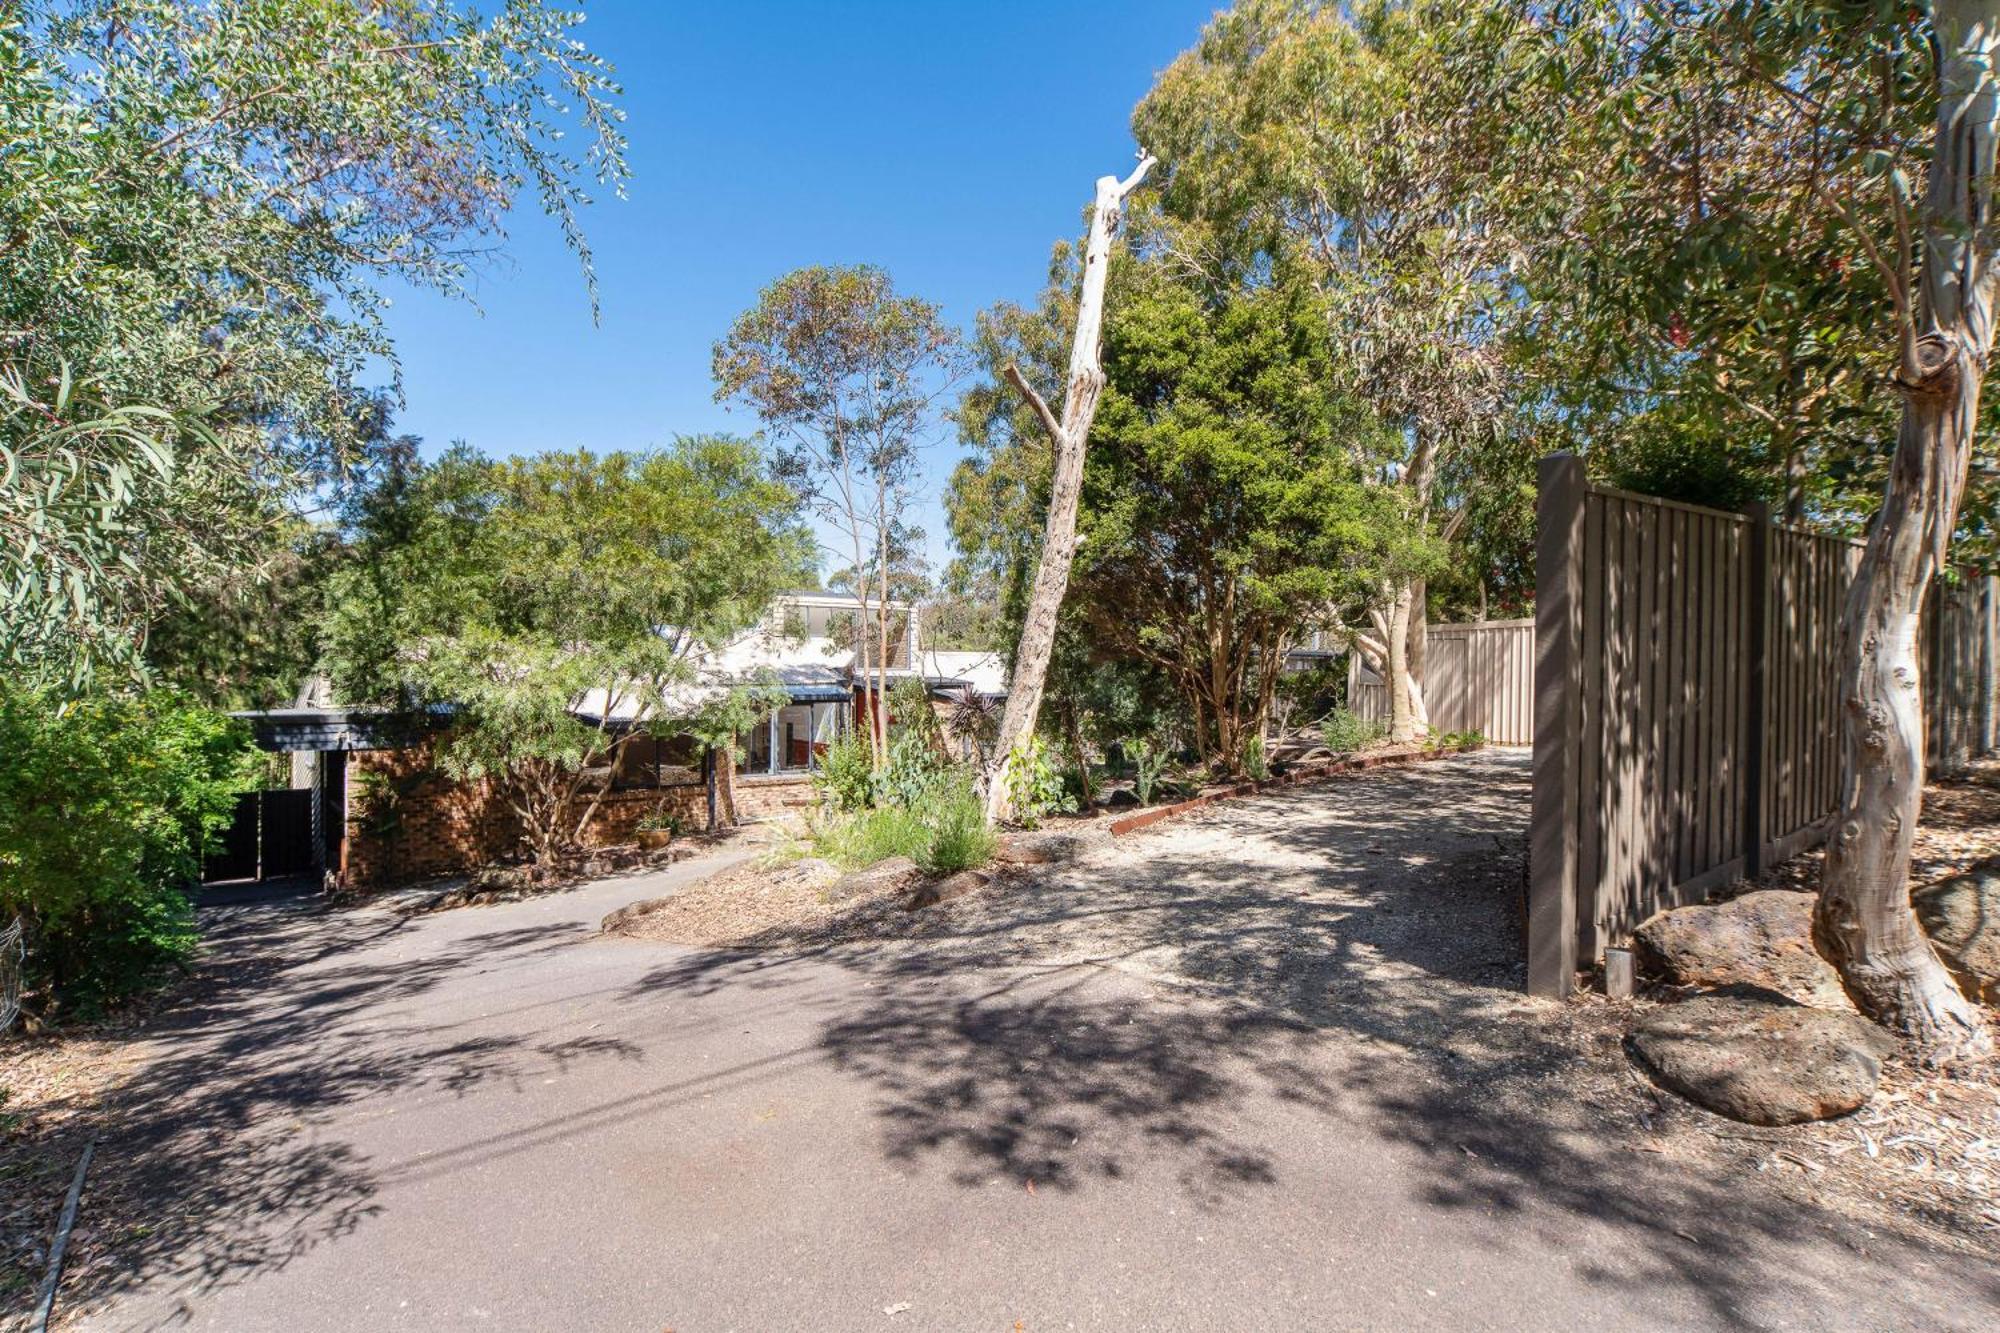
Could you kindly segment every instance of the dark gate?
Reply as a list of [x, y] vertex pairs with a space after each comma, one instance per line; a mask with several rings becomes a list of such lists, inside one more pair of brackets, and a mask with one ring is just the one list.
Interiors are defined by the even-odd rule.
[[258, 862], [259, 792], [245, 792], [237, 796], [232, 822], [211, 847], [203, 860], [202, 877], [204, 882], [249, 879], [256, 877]]
[[203, 882], [255, 879], [262, 880], [310, 872], [316, 865], [312, 789], [300, 788], [239, 794], [232, 822], [203, 861]]

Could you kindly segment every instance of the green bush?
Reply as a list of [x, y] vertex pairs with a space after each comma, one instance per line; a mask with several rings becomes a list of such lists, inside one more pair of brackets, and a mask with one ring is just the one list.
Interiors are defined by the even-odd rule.
[[1363, 718], [1346, 708], [1333, 710], [1321, 723], [1321, 737], [1327, 748], [1338, 753], [1357, 751], [1379, 739], [1386, 733], [1382, 723]]
[[930, 842], [930, 831], [919, 812], [900, 806], [885, 804], [851, 812], [831, 821], [818, 838], [818, 853], [845, 870], [862, 869], [895, 856], [905, 856], [915, 860]]
[[812, 782], [822, 802], [837, 812], [852, 812], [862, 810], [874, 804], [877, 796], [877, 782], [869, 738], [863, 730], [853, 729], [833, 740], [819, 758]]
[[1062, 776], [1050, 762], [1038, 736], [1031, 736], [1016, 748], [1006, 762], [1004, 776], [1014, 820], [1024, 828], [1033, 829], [1050, 813], [1072, 813], [1076, 808], [1073, 797], [1066, 791]]
[[962, 778], [948, 785], [942, 785], [935, 791], [936, 802], [921, 813], [926, 833], [923, 846], [912, 855], [919, 867], [929, 874], [942, 875], [982, 866], [992, 858], [998, 839], [986, 822], [984, 807], [970, 781]]
[[1254, 781], [1263, 781], [1269, 777], [1269, 767], [1264, 740], [1261, 735], [1252, 734], [1243, 745], [1242, 765], [1245, 774]]
[[1150, 737], [1139, 742], [1134, 749], [1135, 765], [1135, 793], [1142, 805], [1150, 805], [1167, 763], [1168, 755]]
[[935, 788], [951, 774], [953, 766], [942, 756], [928, 737], [916, 727], [901, 731], [891, 744], [887, 764], [878, 782], [878, 800], [907, 807], [923, 806], [933, 799]]
[[0, 686], [0, 923], [18, 915], [28, 929], [28, 984], [63, 1006], [93, 1013], [158, 981], [190, 957], [196, 942], [189, 890], [198, 883], [203, 848], [232, 818], [236, 793], [250, 784], [256, 761], [243, 726], [164, 691], [133, 698], [93, 696], [65, 703], [50, 693]]

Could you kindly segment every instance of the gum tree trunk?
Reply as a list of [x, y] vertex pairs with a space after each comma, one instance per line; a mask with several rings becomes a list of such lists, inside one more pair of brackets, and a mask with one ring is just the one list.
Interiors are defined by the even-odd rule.
[[1063, 410], [1060, 420], [1014, 365], [1007, 368], [1007, 378], [1034, 408], [1051, 437], [1055, 460], [1044, 541], [1009, 685], [1009, 693], [986, 782], [986, 813], [989, 824], [1005, 820], [1012, 814], [1004, 769], [1018, 747], [1034, 734], [1058, 619], [1076, 549], [1076, 524], [1087, 438], [1104, 384], [1101, 360], [1103, 305], [1112, 242], [1120, 225], [1123, 199], [1142, 182], [1155, 160], [1146, 154], [1128, 178], [1101, 177], [1096, 184]]
[[1845, 606], [1842, 627], [1841, 799], [1813, 924], [1816, 947], [1838, 970], [1848, 994], [1865, 1014], [1907, 1036], [1934, 1064], [1991, 1049], [1991, 1039], [1977, 1006], [1961, 994], [1937, 958], [1910, 908], [1909, 881], [1912, 842], [1920, 813], [1925, 764], [1917, 634], [1924, 593], [1945, 559], [1963, 493], [1992, 331], [1991, 192], [1995, 158], [1996, 86], [1993, 73], [2000, 0], [1941, 0], [1935, 7], [1940, 95], [1936, 140], [1921, 221], [1922, 261], [1914, 300], [1906, 284], [1897, 291], [1903, 348], [1896, 380], [1904, 411], [1882, 506]]

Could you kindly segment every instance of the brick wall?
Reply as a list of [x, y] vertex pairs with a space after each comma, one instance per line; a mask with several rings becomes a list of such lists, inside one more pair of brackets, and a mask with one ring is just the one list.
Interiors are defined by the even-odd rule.
[[[349, 754], [346, 848], [347, 884], [351, 887], [382, 887], [440, 875], [468, 873], [486, 864], [522, 857], [519, 822], [489, 782], [459, 783], [434, 766], [429, 746], [395, 751], [362, 751]], [[689, 828], [702, 828], [707, 820], [706, 786], [691, 785], [657, 789], [616, 790], [606, 794], [586, 827], [583, 841], [592, 846], [631, 842], [637, 823], [659, 804], [679, 812]], [[813, 798], [805, 776], [745, 776], [739, 773], [734, 787], [740, 820], [765, 819], [808, 806]]]

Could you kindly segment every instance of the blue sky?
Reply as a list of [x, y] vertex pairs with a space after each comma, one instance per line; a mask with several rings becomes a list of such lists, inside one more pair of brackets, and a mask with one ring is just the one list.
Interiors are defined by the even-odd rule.
[[[402, 364], [407, 402], [398, 427], [424, 437], [431, 452], [460, 437], [493, 455], [561, 448], [640, 448], [706, 430], [753, 431], [754, 419], [712, 402], [710, 346], [771, 278], [802, 264], [871, 262], [888, 268], [900, 290], [936, 300], [961, 327], [997, 299], [1029, 300], [1042, 284], [1051, 242], [1076, 233], [1095, 178], [1133, 166], [1129, 113], [1162, 67], [1195, 40], [1215, 0], [1054, 0], [723, 4], [594, 0], [581, 36], [616, 65], [624, 91], [633, 178], [625, 201], [603, 198], [583, 218], [596, 255], [604, 312], [594, 327], [578, 267], [552, 226], [525, 209], [514, 216], [505, 248], [474, 279], [477, 306], [399, 290], [388, 318]], [[922, 513], [935, 561], [946, 555], [936, 493], [957, 455], [950, 441], [933, 456], [933, 486]]]

